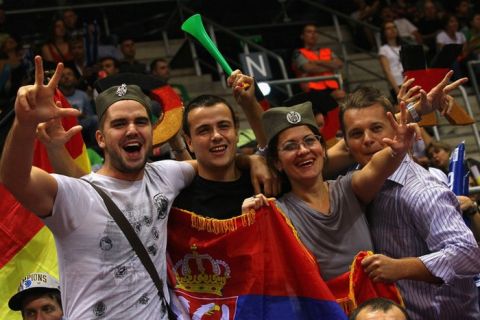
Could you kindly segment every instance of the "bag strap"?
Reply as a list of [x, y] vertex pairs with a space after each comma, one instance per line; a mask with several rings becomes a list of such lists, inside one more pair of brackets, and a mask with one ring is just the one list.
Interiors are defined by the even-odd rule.
[[90, 184], [102, 198], [110, 214], [124, 234], [135, 252], [149, 274], [157, 289], [162, 305], [162, 310], [163, 312], [167, 311], [169, 320], [176, 320], [177, 318], [175, 314], [172, 310], [165, 297], [163, 290], [163, 284], [149, 255], [143, 244], [127, 219], [113, 201], [102, 189], [91, 182], [84, 179], [82, 179]]

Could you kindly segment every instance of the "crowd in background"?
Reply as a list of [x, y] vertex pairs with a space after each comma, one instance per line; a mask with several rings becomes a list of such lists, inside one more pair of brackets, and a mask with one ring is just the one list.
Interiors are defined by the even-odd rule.
[[[422, 45], [427, 65], [435, 64], [434, 59], [446, 45], [458, 45], [458, 55], [449, 67], [455, 70], [454, 78], [459, 78], [467, 75], [467, 62], [471, 60], [478, 60], [480, 51], [480, 3], [476, 1], [465, 0], [455, 1], [434, 1], [430, 0], [410, 1], [401, 0], [388, 2], [377, 0], [370, 1], [364, 0], [354, 0], [356, 10], [351, 13], [352, 18], [369, 23], [380, 28], [382, 46], [379, 51], [380, 61], [386, 77], [395, 96], [403, 80], [402, 73], [403, 69], [400, 60], [400, 48], [405, 45]], [[362, 27], [352, 27], [356, 45], [368, 50], [376, 50], [374, 33], [370, 28]]]

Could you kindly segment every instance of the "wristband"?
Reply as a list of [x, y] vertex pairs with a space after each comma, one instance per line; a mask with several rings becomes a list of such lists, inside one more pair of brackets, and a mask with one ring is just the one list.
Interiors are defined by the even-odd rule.
[[415, 108], [413, 103], [409, 103], [406, 107], [406, 108], [410, 115], [413, 121], [413, 122], [417, 123], [421, 121], [421, 118], [417, 112]]

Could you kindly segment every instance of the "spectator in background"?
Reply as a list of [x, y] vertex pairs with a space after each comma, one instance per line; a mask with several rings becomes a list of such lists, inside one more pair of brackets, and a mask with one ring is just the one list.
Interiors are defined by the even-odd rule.
[[63, 62], [70, 61], [73, 57], [71, 53], [64, 22], [60, 19], [56, 19], [53, 24], [51, 30], [50, 39], [42, 46], [41, 50], [41, 54], [43, 58], [48, 66], [54, 68], [58, 62]]
[[400, 59], [401, 41], [396, 26], [392, 21], [383, 23], [381, 28], [382, 40], [383, 45], [380, 48], [378, 53], [381, 66], [384, 73], [391, 88], [391, 96], [393, 101], [396, 102], [396, 99], [399, 89], [403, 82], [403, 67]]
[[21, 280], [18, 290], [18, 292], [9, 299], [8, 304], [9, 308], [14, 311], [21, 311], [22, 319], [27, 320], [35, 320], [39, 319], [46, 320], [61, 320], [63, 315], [62, 306], [60, 295], [60, 286], [57, 280], [47, 273], [31, 273]]
[[161, 79], [170, 85], [185, 104], [190, 100], [186, 87], [180, 84], [169, 83], [171, 73], [169, 64], [167, 60], [163, 58], [155, 58], [150, 64], [150, 70], [151, 74]]
[[380, 320], [384, 319], [397, 320], [408, 320], [409, 318], [407, 313], [405, 309], [401, 306], [393, 302], [393, 301], [382, 298], [374, 298], [363, 303], [356, 308], [352, 313], [349, 318], [349, 320]]
[[392, 9], [397, 17], [401, 18], [405, 18], [413, 22], [416, 20], [418, 14], [417, 10], [416, 1], [402, 0], [394, 0], [396, 1], [391, 1], [390, 0]]
[[466, 53], [467, 59], [476, 60], [480, 59], [480, 12], [475, 12], [470, 16], [469, 23], [469, 27], [464, 33], [466, 40]]
[[470, 10], [471, 4], [469, 0], [461, 0], [459, 1], [458, 1], [455, 7], [455, 15], [457, 19], [459, 25], [458, 30], [463, 31], [467, 29], [470, 15]]
[[92, 97], [93, 86], [93, 82], [96, 80], [96, 76], [94, 74], [94, 68], [87, 62], [86, 57], [84, 42], [83, 37], [78, 36], [69, 40], [70, 49], [73, 59], [70, 61], [65, 63], [65, 65], [70, 67], [75, 73], [76, 77], [78, 80], [77, 88], [81, 89], [86, 92]]
[[455, 44], [462, 45], [462, 53], [460, 53], [460, 57], [456, 59], [453, 63], [451, 67], [454, 71], [454, 78], [457, 79], [462, 77], [466, 74], [463, 68], [463, 63], [461, 60], [465, 55], [467, 51], [466, 40], [465, 35], [461, 32], [459, 32], [459, 25], [456, 16], [447, 14], [442, 18], [442, 31], [437, 34], [436, 40], [437, 46], [437, 50], [439, 51], [446, 45], [451, 44]]
[[[374, 19], [378, 11], [380, 4], [380, 0], [374, 0], [369, 2], [368, 4], [366, 0], [355, 0], [353, 1], [357, 9], [349, 15], [356, 20], [372, 24], [375, 24]], [[363, 26], [354, 25], [352, 26], [353, 32], [353, 37], [355, 44], [365, 49], [369, 50], [376, 47], [374, 35], [371, 29]]]
[[388, 22], [394, 22], [397, 28], [399, 36], [403, 40], [408, 43], [417, 44], [422, 44], [423, 40], [421, 34], [419, 33], [417, 28], [411, 21], [406, 18], [401, 17], [397, 17], [394, 11], [388, 6], [384, 6], [381, 10], [380, 16], [383, 23]]
[[163, 58], [156, 58], [151, 62], [150, 66], [150, 70], [151, 74], [165, 81], [167, 83], [170, 78], [170, 70], [169, 65], [167, 60]]
[[0, 50], [0, 99], [1, 103], [4, 103], [16, 95], [18, 88], [23, 85], [27, 75], [26, 67], [23, 63], [23, 50], [18, 44], [15, 38], [11, 36], [9, 36], [1, 43]]
[[[298, 49], [294, 52], [293, 59], [293, 67], [294, 71], [298, 77], [302, 77], [326, 75], [331, 75], [341, 70], [343, 66], [343, 62], [335, 55], [332, 49], [328, 48], [321, 48], [318, 43], [318, 31], [316, 25], [312, 24], [308, 24], [304, 26], [301, 36], [300, 36], [303, 42], [303, 48]], [[339, 95], [343, 97], [345, 95], [344, 91], [341, 95], [338, 91], [339, 85], [335, 80], [324, 80], [312, 82], [304, 83], [301, 86], [303, 91], [308, 92], [312, 90], [319, 91], [325, 91], [326, 95], [333, 97]]]
[[424, 43], [428, 47], [427, 57], [427, 61], [430, 61], [434, 56], [436, 52], [436, 37], [438, 33], [442, 30], [442, 22], [441, 17], [442, 15], [437, 6], [436, 3], [430, 0], [426, 0], [423, 4], [423, 6], [420, 12], [420, 17], [417, 22], [417, 26], [419, 31], [422, 36]]
[[146, 65], [140, 62], [135, 59], [136, 53], [135, 41], [131, 37], [127, 37], [122, 40], [120, 44], [120, 49], [123, 55], [123, 59], [120, 63], [119, 70], [120, 73], [128, 72], [137, 73], [146, 73]]
[[112, 75], [118, 74], [119, 72], [119, 62], [116, 58], [108, 56], [106, 57], [101, 58], [99, 62], [101, 70], [106, 74], [104, 76], [103, 74], [99, 77], [101, 78]]
[[440, 170], [447, 175], [449, 171], [449, 161], [452, 148], [449, 144], [439, 141], [432, 141], [426, 148], [426, 154], [429, 159], [432, 166]]
[[69, 42], [70, 50], [72, 57], [71, 65], [74, 71], [79, 78], [85, 75], [87, 66], [87, 63], [85, 54], [84, 41], [82, 37], [71, 38]]
[[444, 45], [451, 44], [458, 44], [465, 45], [466, 41], [465, 35], [459, 31], [459, 27], [458, 20], [455, 15], [445, 14], [442, 20], [442, 31], [439, 32], [436, 37], [437, 49], [441, 49]]
[[[336, 74], [340, 74], [343, 67], [343, 62], [336, 56], [331, 48], [327, 47], [320, 47], [318, 43], [319, 37], [317, 26], [313, 24], [306, 24], [303, 29], [300, 37], [303, 42], [303, 47], [294, 51], [292, 67], [297, 77], [331, 76]], [[300, 83], [300, 87], [305, 93], [293, 96], [283, 103], [287, 105], [293, 105], [298, 104], [304, 101], [311, 101], [317, 107], [322, 108], [319, 110], [324, 116], [324, 125], [322, 133], [329, 146], [336, 141], [335, 137], [340, 128], [338, 120], [338, 107], [339, 103], [345, 96], [345, 91], [340, 87], [340, 83], [335, 79], [328, 79]]]
[[85, 91], [78, 89], [77, 90], [78, 80], [73, 70], [69, 67], [65, 66], [62, 73], [62, 76], [59, 82], [59, 88], [72, 107], [81, 111], [81, 114], [78, 119], [81, 126], [83, 127], [82, 134], [84, 141], [87, 147], [92, 147], [96, 146], [95, 133], [98, 128], [98, 118], [93, 108], [91, 100]]
[[63, 12], [63, 21], [65, 25], [66, 32], [68, 37], [71, 39], [84, 36], [84, 31], [83, 26], [82, 26], [80, 21], [79, 21], [77, 13], [72, 9], [68, 9]]

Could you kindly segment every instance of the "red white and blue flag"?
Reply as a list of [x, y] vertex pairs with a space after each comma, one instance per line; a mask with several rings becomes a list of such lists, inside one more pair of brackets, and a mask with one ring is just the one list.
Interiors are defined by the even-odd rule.
[[190, 212], [173, 208], [170, 214], [168, 232], [168, 248], [175, 277], [174, 284], [176, 294], [183, 305], [193, 319], [273, 319], [277, 320], [286, 319], [347, 319], [345, 314], [321, 277], [315, 259], [301, 243], [288, 218], [275, 206], [274, 202], [270, 202], [270, 206], [227, 220], [219, 220], [202, 217]]

